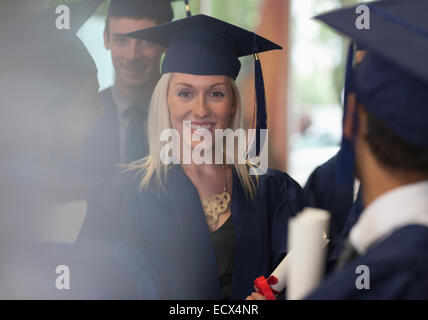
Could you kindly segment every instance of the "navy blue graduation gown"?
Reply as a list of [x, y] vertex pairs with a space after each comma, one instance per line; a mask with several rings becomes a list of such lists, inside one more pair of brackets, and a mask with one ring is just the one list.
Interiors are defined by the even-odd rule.
[[334, 269], [338, 261], [344, 247], [344, 244], [348, 237], [351, 229], [357, 222], [364, 208], [362, 200], [362, 190], [360, 186], [357, 197], [352, 207], [345, 224], [339, 236], [336, 237], [335, 241], [330, 244], [329, 253], [327, 259], [327, 273]]
[[[171, 166], [164, 188], [160, 190], [152, 183], [147, 190], [139, 191], [138, 186], [141, 178], [133, 172], [112, 176], [102, 183], [91, 196], [88, 202], [88, 213], [78, 240], [78, 245], [84, 245], [85, 241], [96, 239], [106, 243], [115, 243], [139, 252], [142, 279], [139, 286], [138, 298], [161, 299], [221, 299], [221, 290], [215, 253], [210, 231], [206, 222], [197, 190], [183, 171], [180, 165]], [[268, 276], [284, 257], [287, 251], [287, 231], [288, 219], [301, 211], [304, 205], [300, 186], [286, 174], [273, 170], [268, 170], [267, 174], [259, 177], [259, 187], [254, 201], [247, 199], [236, 172], [233, 173], [233, 193], [231, 205], [231, 211], [236, 233], [236, 250], [231, 299], [243, 299], [253, 291], [253, 280], [261, 275]]]
[[[138, 294], [135, 278], [146, 291], [150, 291], [150, 282], [142, 276], [137, 262], [138, 256], [132, 249], [117, 243], [98, 241], [94, 238], [86, 241], [84, 246], [59, 243], [41, 243], [33, 240], [40, 237], [38, 225], [46, 219], [43, 214], [46, 207], [59, 202], [74, 199], [72, 172], [59, 170], [63, 175], [55, 175], [57, 167], [43, 166], [39, 163], [21, 162], [6, 163], [0, 160], [0, 181], [4, 191], [0, 195], [1, 212], [0, 223], [0, 299], [105, 299], [134, 298]], [[70, 269], [71, 290], [58, 290], [55, 285], [58, 276], [55, 272], [56, 266], [65, 265]], [[67, 184], [58, 184], [58, 181], [67, 181]]]
[[84, 168], [88, 177], [98, 179], [102, 178], [110, 173], [114, 166], [120, 162], [119, 131], [119, 122], [116, 107], [112, 96], [112, 92], [111, 88], [107, 88], [99, 93], [99, 100], [103, 108], [103, 111], [96, 121], [84, 144], [84, 153], [85, 157], [84, 162]]
[[330, 233], [329, 238], [333, 244], [339, 236], [344, 226], [353, 205], [354, 199], [354, 187], [353, 182], [348, 184], [341, 184], [336, 179], [338, 155], [337, 154], [323, 164], [317, 167], [310, 176], [304, 188], [304, 193], [308, 206], [323, 209], [331, 212]]
[[[367, 252], [351, 261], [343, 268], [331, 274], [313, 293], [309, 295], [307, 299], [428, 299], [428, 228], [420, 225], [409, 225], [395, 231], [391, 235], [369, 248]], [[355, 269], [359, 265], [366, 265], [370, 272], [370, 289], [357, 289], [355, 283], [358, 276]]]
[[[144, 288], [146, 295], [151, 294], [156, 290], [151, 287], [151, 281], [141, 273], [138, 254], [131, 249], [118, 244], [93, 242], [87, 241], [84, 246], [77, 246], [72, 244], [44, 242], [40, 243], [29, 241], [18, 241], [9, 239], [9, 242], [0, 244], [0, 256], [2, 260], [0, 268], [0, 299], [134, 299], [138, 296], [139, 288]], [[56, 286], [58, 277], [67, 276], [62, 270], [58, 275], [56, 271], [58, 266], [68, 266], [70, 288], [66, 290], [59, 290]]]

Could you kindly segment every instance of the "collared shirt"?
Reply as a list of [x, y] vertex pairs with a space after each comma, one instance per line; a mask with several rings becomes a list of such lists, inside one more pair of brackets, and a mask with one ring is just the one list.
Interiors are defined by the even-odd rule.
[[[116, 84], [112, 86], [112, 96], [117, 109], [118, 115], [119, 135], [120, 157], [120, 162], [125, 164], [126, 160], [125, 158], [126, 138], [127, 130], [130, 122], [130, 118], [126, 114], [126, 110], [134, 104], [126, 97], [122, 94]], [[146, 114], [145, 118], [147, 119], [148, 115], [148, 107], [143, 104], [147, 103], [147, 99], [142, 99], [145, 101], [141, 101], [141, 108]]]
[[397, 188], [382, 195], [378, 198], [364, 210], [355, 226], [351, 229], [350, 236], [350, 242], [359, 254], [364, 254], [370, 246], [384, 239], [398, 229], [413, 224], [422, 225], [428, 227], [428, 180], [407, 185]]
[[353, 202], [355, 202], [357, 198], [360, 186], [360, 184], [361, 184], [359, 179], [355, 178], [354, 181], [353, 198]]

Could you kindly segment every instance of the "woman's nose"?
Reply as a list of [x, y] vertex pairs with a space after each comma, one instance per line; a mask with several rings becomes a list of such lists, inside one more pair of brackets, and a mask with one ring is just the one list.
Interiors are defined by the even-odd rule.
[[194, 116], [198, 117], [199, 118], [204, 118], [208, 116], [210, 112], [209, 108], [207, 107], [205, 97], [201, 95], [196, 99], [193, 111]]

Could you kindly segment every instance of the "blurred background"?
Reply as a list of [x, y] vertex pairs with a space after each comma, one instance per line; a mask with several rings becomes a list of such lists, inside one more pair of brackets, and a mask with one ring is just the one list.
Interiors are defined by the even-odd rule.
[[[252, 30], [282, 45], [284, 50], [261, 54], [266, 88], [269, 128], [269, 162], [271, 167], [285, 171], [303, 185], [314, 168], [327, 160], [337, 152], [341, 134], [342, 97], [346, 41], [324, 26], [312, 19], [316, 14], [332, 9], [355, 4], [356, 0], [190, 0], [192, 14], [203, 13]], [[114, 73], [109, 51], [104, 48], [102, 35], [105, 27], [105, 19], [109, 1], [106, 0], [79, 32], [79, 36], [84, 42], [95, 59], [99, 72], [98, 76], [101, 90], [112, 85], [114, 81]], [[243, 66], [238, 81], [246, 112], [245, 121], [251, 127], [254, 109], [253, 58], [247, 57], [241, 60]], [[19, 3], [33, 7], [44, 7], [75, 2], [75, 0], [15, 0], [15, 6]], [[184, 1], [175, 1], [173, 5], [176, 19], [185, 17]]]

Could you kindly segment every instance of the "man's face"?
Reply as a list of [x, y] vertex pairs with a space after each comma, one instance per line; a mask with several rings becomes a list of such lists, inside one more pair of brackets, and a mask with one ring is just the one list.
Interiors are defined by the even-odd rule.
[[155, 21], [147, 19], [137, 19], [122, 17], [109, 17], [109, 33], [105, 32], [104, 37], [105, 47], [111, 50], [112, 58], [116, 74], [116, 79], [122, 86], [130, 88], [139, 88], [158, 80], [159, 74], [161, 56], [164, 49], [160, 46], [144, 40], [134, 39], [125, 36], [127, 33], [155, 26], [158, 24]]

